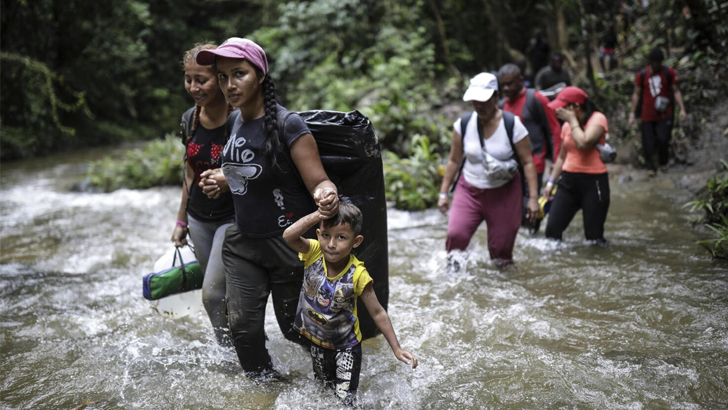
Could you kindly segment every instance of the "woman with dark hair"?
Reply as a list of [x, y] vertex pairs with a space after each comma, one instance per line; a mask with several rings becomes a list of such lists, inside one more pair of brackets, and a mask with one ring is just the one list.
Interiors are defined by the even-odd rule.
[[[601, 244], [607, 242], [604, 238], [604, 227], [610, 203], [610, 191], [607, 170], [595, 145], [605, 143], [608, 130], [606, 116], [602, 113], [595, 110], [586, 93], [579, 88], [571, 86], [563, 89], [549, 106], [556, 111], [557, 117], [564, 122], [561, 133], [562, 142], [560, 155], [554, 167], [545, 188], [545, 194], [548, 200], [553, 196], [545, 234], [547, 238], [562, 240], [563, 233], [579, 209], [583, 212], [585, 239]], [[561, 175], [556, 194], [552, 195], [554, 184]]]
[[225, 277], [221, 250], [225, 232], [234, 222], [234, 210], [231, 196], [228, 192], [216, 199], [209, 199], [198, 185], [200, 175], [204, 172], [221, 166], [221, 152], [227, 141], [226, 124], [229, 112], [229, 107], [218, 84], [216, 73], [211, 66], [198, 65], [194, 58], [198, 51], [217, 48], [212, 44], [201, 44], [187, 51], [183, 58], [185, 89], [195, 102], [195, 106], [183, 116], [186, 132], [182, 140], [186, 147], [185, 162], [185, 179], [175, 227], [171, 238], [176, 247], [186, 245], [188, 233], [195, 247], [194, 252], [204, 274], [202, 293], [203, 303], [211, 322], [217, 339], [220, 344], [231, 344], [226, 330], [228, 326], [225, 303]]
[[271, 359], [265, 345], [264, 318], [268, 296], [272, 293], [275, 313], [281, 330], [287, 339], [305, 344], [305, 340], [292, 328], [303, 277], [303, 267], [296, 253], [282, 239], [283, 230], [300, 218], [318, 209], [325, 220], [338, 212], [338, 192], [323, 168], [316, 143], [307, 126], [297, 114], [288, 115], [284, 124], [278, 124], [278, 111], [286, 109], [276, 103], [274, 84], [269, 74], [266, 54], [260, 46], [248, 39], [230, 38], [215, 50], [201, 50], [196, 57], [197, 64], [214, 64], [220, 86], [228, 101], [235, 109], [228, 121], [230, 137], [223, 151], [222, 172], [214, 170], [204, 174], [201, 184], [208, 195], [214, 197], [227, 190], [231, 191], [235, 208], [235, 225], [227, 230], [223, 247], [223, 258], [227, 283], [228, 320], [238, 358], [246, 374], [253, 376], [274, 375]]

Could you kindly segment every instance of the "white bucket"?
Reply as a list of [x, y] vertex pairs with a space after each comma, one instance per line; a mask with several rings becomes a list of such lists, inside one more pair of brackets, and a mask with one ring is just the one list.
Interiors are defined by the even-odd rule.
[[[173, 318], [179, 318], [195, 313], [204, 309], [202, 302], [202, 290], [198, 289], [191, 291], [171, 295], [154, 301], [150, 301], [151, 308], [157, 313], [161, 315]], [[153, 271], [158, 272], [181, 264], [179, 258], [175, 259], [175, 250], [173, 247], [169, 252], [165, 253], [160, 259], [155, 262]], [[186, 246], [180, 249], [183, 261], [188, 263], [197, 259], [190, 247]]]

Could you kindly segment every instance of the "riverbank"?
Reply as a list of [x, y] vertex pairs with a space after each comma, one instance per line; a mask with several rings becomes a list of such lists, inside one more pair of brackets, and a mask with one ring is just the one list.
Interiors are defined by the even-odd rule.
[[[668, 167], [661, 169], [655, 177], [650, 178], [646, 170], [628, 163], [608, 164], [609, 173], [616, 176], [619, 183], [642, 182], [652, 179], [655, 183], [667, 188], [671, 188], [683, 190], [693, 195], [705, 187], [707, 180], [718, 173], [723, 169], [721, 160], [728, 160], [728, 118], [725, 114], [728, 110], [728, 102], [724, 101], [712, 108], [704, 118], [696, 118], [692, 119], [701, 123], [698, 134], [688, 137], [688, 141], [679, 143], [689, 146], [678, 162], [672, 159]], [[628, 141], [620, 147], [620, 155], [631, 157], [642, 154], [636, 151], [634, 141]], [[641, 134], [637, 134], [637, 138], [641, 138]]]

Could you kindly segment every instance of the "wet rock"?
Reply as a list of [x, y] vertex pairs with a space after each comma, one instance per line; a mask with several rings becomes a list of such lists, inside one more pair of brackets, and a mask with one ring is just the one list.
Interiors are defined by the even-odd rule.
[[71, 192], [92, 193], [102, 193], [101, 189], [98, 187], [93, 185], [91, 179], [87, 177], [76, 183], [71, 187]]
[[685, 174], [675, 181], [675, 187], [686, 190], [692, 193], [696, 193], [697, 192], [704, 187], [708, 179], [714, 175], [714, 172], [701, 172], [697, 173]]

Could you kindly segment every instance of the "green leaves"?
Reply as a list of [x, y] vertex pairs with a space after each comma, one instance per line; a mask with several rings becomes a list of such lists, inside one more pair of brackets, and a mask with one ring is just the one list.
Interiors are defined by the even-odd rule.
[[702, 220], [705, 227], [711, 230], [715, 237], [698, 241], [697, 243], [706, 248], [714, 258], [728, 259], [728, 162], [722, 160], [721, 162], [724, 168], [723, 172], [709, 179], [705, 188], [698, 193], [696, 199], [684, 205], [684, 207], [690, 207], [690, 212], [700, 211], [704, 212]]
[[143, 189], [156, 186], [181, 184], [183, 176], [184, 145], [180, 141], [179, 137], [169, 133], [163, 140], [155, 140], [147, 144], [144, 148], [127, 151], [121, 160], [116, 160], [109, 157], [104, 158], [91, 164], [87, 176], [91, 181], [92, 185], [98, 187], [105, 192], [110, 192], [121, 188], [138, 189]]
[[384, 161], [385, 184], [388, 201], [394, 202], [396, 208], [408, 210], [421, 210], [429, 208], [437, 203], [440, 180], [438, 170], [442, 159], [428, 137], [417, 134], [413, 138], [409, 157], [401, 158], [391, 151], [387, 151]]

